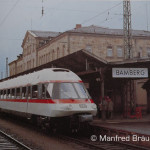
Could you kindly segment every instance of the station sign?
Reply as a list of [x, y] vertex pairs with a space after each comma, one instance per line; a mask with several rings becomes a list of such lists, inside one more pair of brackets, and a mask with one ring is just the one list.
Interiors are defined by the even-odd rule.
[[148, 68], [112, 68], [112, 77], [115, 78], [148, 78]]

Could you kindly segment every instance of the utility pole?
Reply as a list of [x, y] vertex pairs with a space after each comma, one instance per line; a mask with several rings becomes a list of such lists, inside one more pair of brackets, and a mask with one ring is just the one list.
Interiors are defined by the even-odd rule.
[[124, 40], [124, 57], [125, 59], [129, 59], [133, 58], [132, 45], [132, 38], [131, 23], [131, 11], [130, 0], [123, 0], [123, 24]]

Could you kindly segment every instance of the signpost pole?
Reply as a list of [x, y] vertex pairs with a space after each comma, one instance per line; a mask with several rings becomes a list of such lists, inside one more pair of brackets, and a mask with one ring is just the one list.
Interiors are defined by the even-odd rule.
[[102, 100], [101, 98], [102, 102], [102, 111], [101, 109], [102, 120], [105, 120], [106, 118], [106, 110], [105, 109], [106, 107], [104, 103], [104, 68], [100, 68], [100, 72], [101, 86], [101, 94]]

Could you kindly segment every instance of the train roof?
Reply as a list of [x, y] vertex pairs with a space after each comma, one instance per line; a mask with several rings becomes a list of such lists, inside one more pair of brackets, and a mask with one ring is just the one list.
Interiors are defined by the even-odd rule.
[[40, 83], [50, 82], [59, 81], [68, 82], [66, 81], [77, 82], [82, 80], [76, 75], [76, 74], [71, 71], [67, 69], [59, 68], [49, 68], [45, 69], [31, 73], [16, 77], [16, 78], [11, 79], [1, 82], [0, 83], [0, 90], [3, 89], [18, 87], [20, 87], [30, 85], [34, 85]]

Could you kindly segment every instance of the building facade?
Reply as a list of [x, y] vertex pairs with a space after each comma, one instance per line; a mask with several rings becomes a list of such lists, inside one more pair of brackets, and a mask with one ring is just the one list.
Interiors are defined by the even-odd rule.
[[9, 64], [10, 76], [15, 75], [19, 73], [23, 72], [27, 70], [29, 70], [37, 66], [38, 66], [38, 51], [42, 46], [46, 44], [55, 37], [59, 35], [61, 33], [56, 32], [42, 31], [27, 31], [22, 43], [23, 53], [18, 56], [17, 60], [14, 61]]
[[[9, 65], [10, 72], [10, 76], [16, 73], [22, 72], [41, 65], [51, 61], [65, 56], [79, 50], [84, 49], [96, 55], [97, 56], [106, 60], [109, 62], [120, 61], [124, 60], [123, 39], [123, 30], [119, 29], [113, 29], [105, 28], [94, 26], [82, 27], [78, 25], [75, 29], [67, 31], [63, 33], [52, 32], [34, 31], [27, 31], [27, 32], [23, 41], [22, 46], [23, 49], [22, 58], [19, 57], [15, 62], [11, 62]], [[150, 32], [138, 30], [133, 30], [132, 33], [133, 37], [132, 44], [133, 54], [133, 58], [145, 58], [150, 57]], [[17, 69], [12, 73], [12, 70], [15, 68]]]

